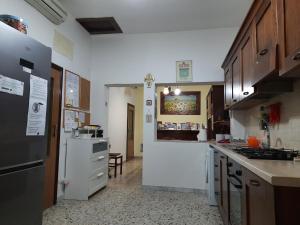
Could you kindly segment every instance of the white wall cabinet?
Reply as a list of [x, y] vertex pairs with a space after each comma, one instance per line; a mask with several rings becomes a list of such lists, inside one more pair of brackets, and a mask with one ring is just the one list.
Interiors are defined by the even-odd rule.
[[67, 140], [66, 172], [66, 178], [69, 182], [65, 189], [65, 199], [88, 200], [88, 197], [107, 185], [108, 179], [108, 144], [107, 140], [103, 139], [79, 139], [71, 138]]

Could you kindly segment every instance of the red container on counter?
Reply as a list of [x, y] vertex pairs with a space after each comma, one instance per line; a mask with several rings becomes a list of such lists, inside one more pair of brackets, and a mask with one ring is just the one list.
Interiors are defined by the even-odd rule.
[[254, 136], [249, 136], [247, 140], [247, 143], [249, 147], [255, 148], [259, 148], [260, 144], [260, 141]]

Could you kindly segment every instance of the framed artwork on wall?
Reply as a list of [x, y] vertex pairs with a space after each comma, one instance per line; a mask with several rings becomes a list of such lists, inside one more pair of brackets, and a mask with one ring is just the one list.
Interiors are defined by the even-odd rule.
[[176, 64], [176, 77], [177, 83], [191, 82], [193, 81], [192, 70], [192, 60], [187, 60], [185, 61], [177, 61]]
[[200, 115], [201, 113], [200, 105], [201, 97], [201, 93], [196, 91], [191, 91], [189, 92], [181, 92], [181, 94], [180, 95], [176, 95], [172, 93], [168, 94], [169, 95], [164, 95], [162, 91], [160, 94], [160, 113], [163, 115]]

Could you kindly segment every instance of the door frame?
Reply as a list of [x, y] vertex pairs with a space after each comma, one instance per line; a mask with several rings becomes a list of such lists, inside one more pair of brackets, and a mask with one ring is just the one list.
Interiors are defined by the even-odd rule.
[[[59, 128], [57, 132], [57, 136], [56, 157], [55, 174], [54, 191], [54, 195], [53, 204], [54, 206], [57, 202], [57, 193], [58, 185], [59, 163], [60, 145], [61, 126], [62, 110], [62, 97], [63, 85], [64, 69], [58, 65], [53, 63], [51, 65], [51, 69], [57, 69], [59, 72], [60, 70], [61, 78], [60, 92], [59, 107], [59, 127], [58, 125]], [[50, 146], [51, 132], [49, 132], [48, 150], [50, 150]], [[52, 115], [52, 103], [51, 106], [51, 113], [50, 118]], [[51, 89], [51, 95], [52, 93], [53, 89], [52, 91]], [[51, 129], [51, 125], [50, 128], [48, 129]]]
[[[127, 104], [127, 124], [126, 129], [127, 127], [126, 134], [126, 161], [130, 160], [129, 159], [128, 156], [128, 112], [130, 107], [131, 107], [134, 109], [134, 113], [133, 124], [134, 122], [133, 130], [134, 130], [133, 137], [135, 134], [135, 128], [134, 128], [135, 126], [135, 105], [128, 103]], [[133, 145], [134, 147], [134, 142]]]

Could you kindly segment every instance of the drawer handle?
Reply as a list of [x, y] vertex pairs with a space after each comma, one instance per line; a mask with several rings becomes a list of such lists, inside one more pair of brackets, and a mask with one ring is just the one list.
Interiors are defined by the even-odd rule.
[[223, 159], [225, 159], [225, 156], [219, 156]]
[[250, 180], [250, 184], [253, 186], [259, 187], [260, 185], [260, 183], [258, 181], [254, 180]]
[[101, 174], [100, 172], [97, 176], [98, 178], [103, 176], [104, 175], [103, 171]]
[[300, 52], [297, 52], [295, 55], [295, 57], [294, 55], [292, 59], [296, 61], [299, 60], [300, 60]]
[[243, 92], [243, 95], [249, 95], [249, 92]]
[[237, 99], [233, 99], [233, 102], [237, 102]]
[[259, 54], [261, 56], [263, 56], [267, 54], [268, 53], [268, 49], [264, 49], [260, 51]]
[[97, 160], [101, 160], [105, 158], [104, 156], [101, 156], [97, 158], [99, 159]]

